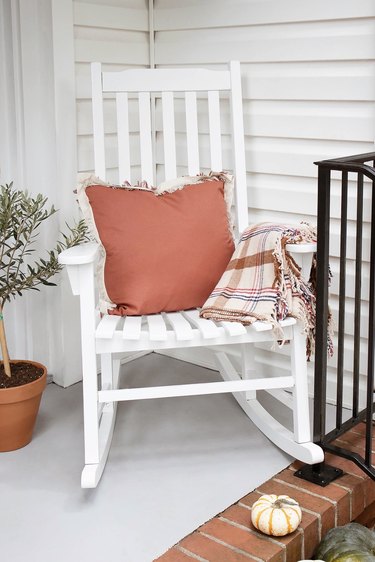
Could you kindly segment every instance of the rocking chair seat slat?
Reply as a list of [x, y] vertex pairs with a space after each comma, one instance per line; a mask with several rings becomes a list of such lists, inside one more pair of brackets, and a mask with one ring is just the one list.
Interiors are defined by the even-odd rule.
[[226, 333], [230, 336], [235, 336], [244, 334], [247, 332], [246, 327], [242, 324], [238, 322], [235, 322], [223, 321], [219, 323], [225, 329]]
[[215, 338], [220, 336], [222, 331], [213, 321], [200, 318], [199, 314], [199, 310], [190, 310], [181, 312], [196, 328], [198, 328], [203, 338], [209, 339]]
[[112, 339], [117, 326], [121, 318], [120, 316], [110, 315], [104, 315], [101, 320], [96, 330], [96, 338]]
[[124, 325], [122, 335], [124, 339], [133, 340], [137, 340], [140, 338], [142, 322], [142, 316], [128, 316], [125, 318]]
[[147, 320], [149, 333], [149, 337], [150, 341], [163, 341], [167, 339], [167, 330], [162, 314], [154, 314], [147, 316]]
[[193, 331], [191, 326], [189, 322], [184, 318], [182, 314], [178, 312], [168, 313], [165, 315], [167, 319], [173, 328], [176, 336], [176, 341], [185, 341], [193, 339]]
[[[268, 322], [264, 322], [258, 321], [252, 325], [255, 331], [260, 332], [269, 331], [267, 330], [272, 330], [272, 324]], [[289, 326], [292, 326], [296, 324], [296, 319], [292, 317], [288, 317], [284, 320], [279, 321], [281, 328]]]

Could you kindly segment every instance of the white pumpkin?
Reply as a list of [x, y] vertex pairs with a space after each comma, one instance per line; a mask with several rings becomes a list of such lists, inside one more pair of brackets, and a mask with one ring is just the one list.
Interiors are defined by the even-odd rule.
[[283, 536], [293, 532], [298, 526], [302, 518], [302, 513], [298, 503], [293, 499], [286, 495], [282, 495], [278, 496], [274, 494], [261, 496], [253, 505], [251, 513], [251, 521], [256, 528], [267, 535], [279, 536]]

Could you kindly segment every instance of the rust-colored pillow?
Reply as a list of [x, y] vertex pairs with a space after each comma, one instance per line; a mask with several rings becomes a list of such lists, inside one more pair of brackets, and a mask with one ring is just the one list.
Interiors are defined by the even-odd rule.
[[93, 177], [82, 183], [78, 191], [80, 205], [93, 237], [102, 244], [102, 258], [99, 263], [100, 309], [112, 314], [136, 315], [183, 310], [202, 306], [224, 271], [234, 251], [232, 232], [228, 220], [228, 208], [233, 180], [228, 174], [190, 179], [198, 183], [183, 185], [188, 180], [165, 183], [167, 191], [137, 188], [110, 186]]

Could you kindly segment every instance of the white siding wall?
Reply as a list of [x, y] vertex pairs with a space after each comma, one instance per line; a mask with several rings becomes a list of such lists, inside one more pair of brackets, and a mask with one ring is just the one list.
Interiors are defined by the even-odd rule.
[[[148, 0], [91, 0], [90, 2], [74, 0], [73, 4], [74, 8], [75, 61], [76, 75], [78, 172], [85, 174], [92, 172], [94, 167], [92, 132], [90, 62], [101, 62], [105, 70], [120, 70], [132, 67], [148, 67], [150, 63], [149, 18]], [[106, 133], [106, 151], [109, 181], [118, 181], [117, 172], [117, 143], [115, 121], [108, 118]], [[139, 157], [137, 149], [137, 131], [139, 130], [137, 116], [134, 111], [130, 125], [132, 131], [134, 176], [138, 173], [136, 169], [139, 162]], [[112, 114], [114, 109], [114, 100], [109, 98], [105, 103], [105, 111], [108, 116]]]
[[[45, 258], [45, 250], [53, 248], [58, 237], [60, 228], [64, 229], [66, 220], [72, 223], [72, 212], [66, 213], [65, 185], [71, 201], [71, 189], [65, 181], [71, 165], [69, 151], [65, 152], [65, 168], [60, 170], [61, 131], [56, 101], [58, 97], [57, 92], [66, 100], [65, 110], [72, 98], [72, 90], [67, 89], [65, 81], [57, 82], [54, 70], [55, 61], [54, 54], [53, 0], [20, 0], [16, 1], [0, 0], [0, 73], [1, 77], [0, 108], [0, 183], [14, 181], [16, 188], [25, 189], [35, 195], [40, 192], [48, 197], [48, 206], [54, 204], [60, 212], [44, 224], [36, 243], [36, 251]], [[63, 337], [66, 306], [64, 296], [65, 284], [60, 278], [56, 288], [42, 287], [40, 292], [29, 291], [7, 304], [5, 314], [9, 350], [12, 358], [29, 359], [42, 362], [47, 366], [49, 373], [60, 377], [65, 368], [69, 369], [72, 355], [71, 349], [64, 355]], [[71, 120], [70, 114], [65, 111], [64, 136], [68, 137], [66, 126]], [[61, 15], [67, 0], [58, 0]], [[69, 37], [67, 35], [65, 52], [69, 55]], [[66, 71], [60, 64], [59, 77]], [[69, 144], [74, 144], [74, 135]]]
[[[183, 3], [172, 0], [155, 0], [153, 10], [149, 13], [147, 0], [63, 0], [73, 8], [75, 62], [78, 172], [86, 174], [93, 170], [92, 130], [89, 63], [99, 59], [108, 70], [153, 65], [167, 67], [186, 65], [220, 68], [233, 58], [242, 62], [247, 166], [251, 220], [274, 219], [295, 221], [301, 219], [316, 221], [316, 159], [373, 151], [375, 134], [374, 102], [375, 92], [375, 4], [373, 0], [317, 0], [313, 3], [307, 0], [235, 0], [231, 2], [211, 0], [187, 0]], [[108, 179], [117, 182], [116, 131], [114, 121], [110, 120], [106, 132], [107, 160], [110, 168]], [[337, 260], [339, 225], [334, 219], [332, 226], [332, 267], [336, 275], [332, 289], [332, 308], [337, 316]], [[130, 124], [132, 132], [133, 179], [140, 179], [138, 147], [138, 115], [134, 108]], [[349, 277], [348, 319], [352, 320], [353, 262], [349, 260], [347, 266]], [[348, 323], [347, 364], [349, 369], [352, 358], [352, 328]], [[349, 254], [353, 258], [354, 226], [353, 219], [350, 225]], [[176, 124], [183, 145], [183, 123], [177, 117]], [[203, 142], [202, 163], [207, 162], [208, 144]], [[336, 196], [332, 212], [337, 218], [340, 201]], [[275, 359], [269, 353], [262, 353], [266, 364]], [[113, 103], [110, 99], [106, 101], [106, 113], [111, 113]], [[184, 172], [184, 162], [179, 151], [179, 171]], [[350, 211], [354, 220], [355, 207], [351, 200]], [[201, 120], [204, 126], [204, 105], [201, 106]], [[283, 352], [277, 364], [283, 369]], [[365, 301], [367, 288], [365, 279], [363, 293]], [[60, 136], [64, 137], [61, 123]]]
[[[235, 0], [231, 2], [187, 0], [182, 4], [173, 0], [155, 0], [153, 17], [155, 33], [155, 65], [160, 67], [187, 66], [203, 66], [220, 68], [230, 60], [241, 60], [243, 76], [244, 111], [250, 215], [252, 222], [270, 218], [282, 221], [316, 220], [317, 169], [312, 162], [322, 159], [374, 151], [375, 127], [375, 3], [371, 0], [333, 0], [329, 2], [302, 0]], [[352, 364], [353, 274], [355, 202], [351, 197], [348, 248], [348, 318], [345, 365], [349, 370]], [[331, 262], [334, 275], [331, 304], [337, 319], [337, 301], [339, 222], [333, 219]], [[333, 202], [333, 216], [338, 217], [340, 202], [337, 194]], [[267, 364], [275, 360], [271, 354], [263, 351], [262, 360]], [[368, 284], [365, 278], [362, 297], [366, 300]], [[281, 369], [285, 363], [282, 352], [278, 363]], [[201, 359], [209, 365], [210, 359], [202, 352]], [[368, 238], [363, 256], [368, 260]], [[329, 385], [330, 397], [334, 398], [334, 388]], [[365, 304], [363, 322], [367, 319]], [[366, 221], [370, 217], [366, 208]]]

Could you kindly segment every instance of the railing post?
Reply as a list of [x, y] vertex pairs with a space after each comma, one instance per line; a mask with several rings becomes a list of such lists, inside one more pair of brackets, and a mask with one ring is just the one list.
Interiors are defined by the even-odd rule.
[[[318, 225], [316, 291], [316, 338], [314, 398], [313, 440], [325, 450], [353, 461], [367, 474], [375, 480], [375, 470], [371, 463], [371, 449], [373, 430], [374, 402], [375, 334], [375, 153], [368, 153], [318, 162]], [[337, 358], [336, 427], [327, 433], [326, 425], [327, 353], [329, 308], [328, 304], [329, 268], [330, 200], [331, 171], [341, 172], [340, 263], [339, 296], [339, 315], [337, 339]], [[354, 314], [354, 358], [352, 366], [353, 398], [351, 416], [343, 422], [343, 401], [345, 333], [346, 275], [346, 264], [348, 205], [348, 176], [350, 172], [357, 174], [357, 184], [356, 195], [357, 201], [356, 220]], [[362, 258], [364, 227], [364, 176], [371, 180], [371, 213], [369, 307], [367, 359], [367, 392], [366, 407], [360, 411], [359, 405], [362, 296], [362, 283], [363, 267]], [[355, 452], [342, 448], [331, 442], [358, 423], [366, 419], [365, 458]], [[339, 476], [343, 472], [324, 463], [311, 466], [305, 466], [296, 472], [297, 476], [324, 486]]]
[[326, 402], [327, 339], [328, 295], [329, 248], [330, 222], [330, 169], [319, 165], [318, 178], [318, 212], [317, 235], [317, 257], [316, 290], [317, 297], [316, 308], [316, 348], [314, 384], [314, 414], [313, 439], [315, 443], [321, 443], [324, 437], [326, 424], [325, 413], [325, 409], [320, 406]]
[[375, 244], [375, 180], [373, 180], [372, 185], [371, 218], [371, 234], [370, 257], [370, 269], [369, 304], [368, 339], [367, 383], [366, 420], [367, 423], [366, 428], [365, 463], [370, 467], [371, 461], [373, 426], [372, 422], [374, 413], [374, 371], [375, 333]]

